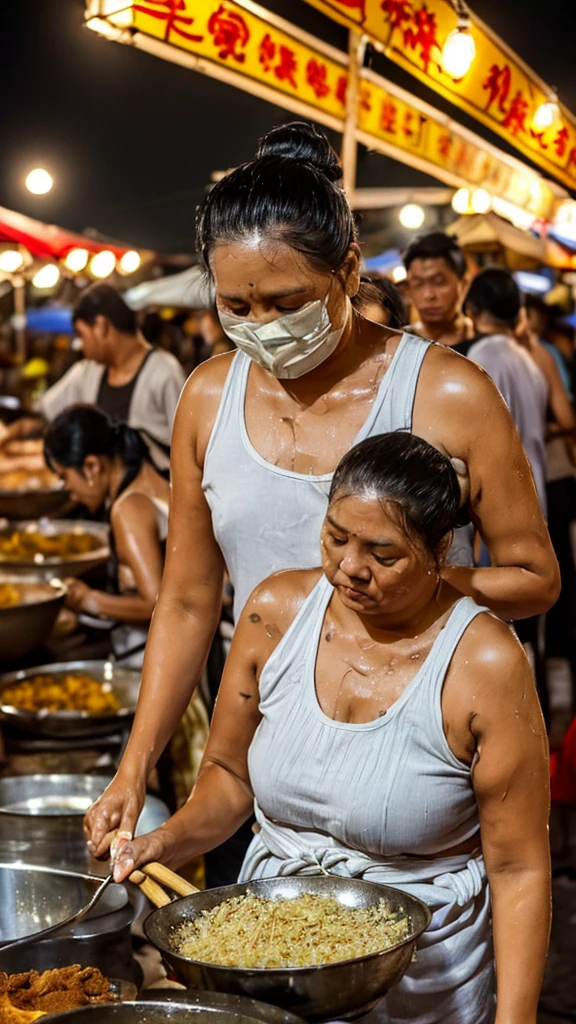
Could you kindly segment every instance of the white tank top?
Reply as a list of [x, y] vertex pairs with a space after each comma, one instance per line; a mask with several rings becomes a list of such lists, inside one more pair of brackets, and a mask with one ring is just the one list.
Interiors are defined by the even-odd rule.
[[[222, 552], [235, 593], [234, 616], [236, 621], [255, 585], [279, 570], [312, 568], [321, 565], [320, 532], [325, 513], [333, 473], [318, 475], [297, 473], [271, 464], [261, 457], [250, 441], [245, 423], [245, 405], [248, 376], [252, 360], [240, 350], [233, 359], [223, 391], [219, 410], [207, 448], [202, 485], [212, 516], [214, 534]], [[367, 418], [354, 440], [355, 444], [370, 436], [400, 430], [411, 431], [414, 399], [421, 366], [431, 342], [404, 333], [381, 383]], [[469, 546], [457, 559], [462, 564], [469, 564]]]

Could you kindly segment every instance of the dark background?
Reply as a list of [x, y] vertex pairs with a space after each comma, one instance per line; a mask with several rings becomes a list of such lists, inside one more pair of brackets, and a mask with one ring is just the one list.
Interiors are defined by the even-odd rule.
[[[108, 236], [167, 251], [192, 251], [194, 209], [203, 196], [212, 171], [236, 165], [252, 156], [257, 138], [275, 124], [291, 119], [287, 112], [236, 89], [125, 46], [109, 43], [83, 27], [83, 0], [1, 0], [0, 11], [0, 204], [78, 231], [92, 226]], [[477, 0], [473, 7], [547, 82], [557, 87], [566, 106], [576, 110], [573, 1], [545, 6], [538, 0]], [[438, 182], [381, 155], [359, 151], [358, 186], [432, 185]], [[347, 31], [300, 0], [263, 0], [263, 5], [340, 48], [346, 50]], [[487, 137], [490, 133], [381, 56], [375, 55], [374, 68]], [[33, 197], [24, 189], [23, 177], [33, 166], [46, 166], [54, 175], [56, 186], [47, 197]], [[504, 149], [496, 135], [491, 140]]]

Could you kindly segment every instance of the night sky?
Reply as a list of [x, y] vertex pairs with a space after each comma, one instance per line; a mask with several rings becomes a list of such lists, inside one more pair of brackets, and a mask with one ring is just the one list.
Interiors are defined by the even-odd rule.
[[[192, 251], [194, 210], [204, 194], [211, 170], [228, 168], [252, 157], [257, 138], [275, 124], [290, 119], [286, 112], [236, 89], [132, 49], [107, 42], [83, 27], [83, 0], [1, 0], [0, 27], [0, 204], [75, 230], [92, 227], [111, 237], [169, 252]], [[574, 18], [570, 3], [549, 5], [547, 18], [540, 0], [476, 0], [473, 7], [545, 80], [559, 89], [562, 100], [576, 112], [576, 77], [574, 73]], [[347, 32], [300, 0], [261, 0], [263, 5], [344, 50]], [[432, 184], [439, 183], [380, 155], [360, 152], [358, 186]], [[383, 58], [377, 56], [374, 68], [487, 137], [491, 133]], [[22, 179], [33, 166], [47, 166], [58, 184], [48, 197], [29, 196]]]

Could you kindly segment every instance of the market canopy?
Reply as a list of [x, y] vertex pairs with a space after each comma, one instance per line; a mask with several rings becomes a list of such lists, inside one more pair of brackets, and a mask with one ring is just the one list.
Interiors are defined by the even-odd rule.
[[183, 272], [153, 280], [143, 282], [127, 290], [124, 294], [125, 301], [133, 309], [139, 311], [151, 306], [160, 306], [199, 309], [209, 308], [214, 304], [209, 285], [204, 270], [198, 266], [194, 266]]
[[85, 236], [73, 233], [54, 225], [49, 225], [12, 210], [0, 206], [0, 243], [10, 243], [23, 246], [35, 257], [45, 259], [63, 259], [72, 249], [81, 248], [94, 254], [104, 250], [111, 251], [118, 260], [132, 247], [105, 242], [100, 242]]

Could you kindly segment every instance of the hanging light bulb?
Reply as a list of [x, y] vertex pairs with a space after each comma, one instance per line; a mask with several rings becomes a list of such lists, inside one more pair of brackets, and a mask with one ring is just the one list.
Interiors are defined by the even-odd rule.
[[468, 213], [470, 208], [470, 191], [464, 187], [456, 191], [452, 198], [451, 205], [455, 212], [462, 215]]
[[538, 107], [533, 117], [532, 122], [533, 128], [539, 131], [544, 131], [554, 125], [560, 119], [560, 108], [556, 94], [551, 94], [550, 98]]
[[471, 32], [470, 22], [468, 18], [460, 18], [457, 23], [457, 27], [447, 36], [442, 53], [442, 68], [451, 78], [458, 81], [464, 77], [470, 69], [476, 57], [476, 45]]
[[471, 197], [471, 206], [474, 213], [480, 214], [484, 214], [488, 213], [492, 205], [492, 197], [489, 191], [483, 188], [479, 188], [474, 190]]
[[55, 264], [47, 264], [37, 271], [32, 280], [34, 287], [38, 289], [50, 289], [56, 286], [60, 278], [60, 268]]
[[138, 270], [141, 264], [141, 258], [139, 253], [134, 250], [128, 250], [121, 258], [119, 264], [119, 269], [126, 274], [131, 274]]
[[403, 227], [410, 230], [416, 230], [422, 226], [425, 218], [425, 213], [423, 208], [417, 204], [410, 203], [406, 205], [400, 210], [399, 217], [400, 222]]
[[0, 271], [7, 273], [15, 273], [23, 267], [24, 263], [24, 256], [17, 250], [5, 250], [0, 253]]
[[64, 263], [67, 269], [75, 273], [81, 273], [86, 267], [88, 262], [89, 256], [88, 250], [81, 248], [74, 248], [69, 251], [65, 258]]
[[113, 252], [109, 250], [102, 250], [93, 257], [90, 263], [90, 271], [93, 276], [99, 279], [104, 279], [111, 275], [115, 268], [116, 260]]
[[397, 284], [403, 281], [407, 278], [407, 271], [403, 265], [398, 265], [393, 269], [392, 274], [392, 279], [395, 284]]

